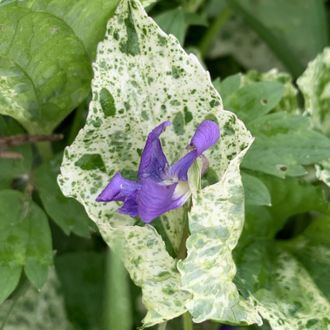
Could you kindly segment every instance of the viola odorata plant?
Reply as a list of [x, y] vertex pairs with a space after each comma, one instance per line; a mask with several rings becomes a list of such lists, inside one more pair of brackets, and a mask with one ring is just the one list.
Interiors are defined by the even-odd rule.
[[160, 138], [161, 133], [172, 123], [167, 121], [154, 128], [148, 136], [142, 155], [138, 171], [138, 181], [129, 180], [123, 177], [120, 172], [116, 173], [108, 185], [96, 199], [100, 202], [106, 202], [119, 201], [123, 202], [123, 206], [119, 210], [119, 212], [134, 217], [139, 217], [144, 223], [149, 223], [169, 211], [183, 206], [187, 201], [191, 195], [188, 180], [188, 171], [198, 157], [202, 156], [203, 152], [215, 144], [220, 139], [220, 131], [218, 126], [215, 122], [208, 120], [204, 120], [198, 127], [189, 145], [192, 149], [190, 152], [170, 166], [162, 149]]
[[[222, 101], [212, 84], [209, 76], [195, 56], [184, 51], [175, 37], [165, 34], [147, 14], [138, 0], [122, 0], [108, 24], [105, 39], [98, 46], [96, 61], [93, 66], [92, 97], [85, 127], [81, 130], [72, 145], [66, 148], [58, 182], [64, 194], [74, 198], [83, 204], [89, 216], [96, 224], [105, 241], [121, 258], [133, 281], [142, 288], [143, 302], [148, 312], [143, 322], [146, 327], [166, 321], [189, 311], [195, 322], [212, 319], [233, 323], [260, 323], [261, 319], [255, 310], [251, 301], [242, 297], [233, 282], [235, 267], [231, 253], [239, 238], [244, 223], [244, 197], [239, 168], [242, 158], [252, 142], [252, 137], [244, 125], [233, 113], [223, 110]], [[171, 121], [172, 126], [161, 135]]]

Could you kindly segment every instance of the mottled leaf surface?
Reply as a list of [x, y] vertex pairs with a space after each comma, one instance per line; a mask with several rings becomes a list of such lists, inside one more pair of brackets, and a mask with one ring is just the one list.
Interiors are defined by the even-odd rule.
[[13, 297], [1, 305], [0, 310], [0, 317], [5, 330], [51, 330], [55, 329], [68, 330], [73, 330], [74, 328], [67, 319], [63, 298], [60, 292], [61, 288], [55, 272], [53, 269], [49, 273], [49, 277], [44, 287], [39, 291], [32, 287], [26, 287], [17, 292], [18, 297]]
[[236, 271], [236, 267], [231, 253], [238, 241], [244, 222], [244, 192], [239, 170], [239, 166], [244, 153], [242, 153], [230, 163], [226, 172], [218, 183], [207, 187], [200, 191], [193, 197], [191, 210], [189, 214], [189, 228], [191, 234], [187, 240], [188, 257], [177, 265], [182, 276], [182, 287], [192, 294], [192, 299], [188, 300], [187, 307], [196, 323], [210, 319], [232, 323], [244, 323], [248, 324], [255, 323], [261, 324], [262, 322], [251, 301], [245, 300], [241, 297], [233, 281]]
[[48, 13], [35, 11], [30, 8], [23, 8], [13, 3], [0, 8], [0, 19], [2, 26], [0, 37], [0, 97], [1, 113], [11, 116], [17, 120], [31, 133], [49, 133], [85, 98], [88, 92], [91, 73], [88, 56], [81, 41], [64, 21]]
[[257, 309], [263, 317], [267, 319], [274, 330], [278, 330], [295, 329], [293, 330], [305, 329], [324, 330], [329, 329], [330, 323], [329, 315], [330, 311], [330, 303], [318, 288], [308, 272], [298, 261], [289, 254], [285, 252], [278, 252], [273, 262], [272, 266], [273, 270], [269, 278], [268, 287], [258, 290], [255, 295], [258, 305]]
[[222, 129], [222, 141], [206, 153], [212, 168], [220, 179], [226, 168], [229, 161], [249, 144], [250, 136], [242, 123], [231, 113], [222, 110], [221, 99], [211, 83], [209, 75], [202, 67], [194, 56], [186, 54], [175, 37], [166, 35], [158, 27], [146, 14], [140, 3], [135, 0], [120, 2], [115, 15], [108, 25], [105, 40], [99, 45], [92, 86], [93, 96], [86, 125], [80, 132], [72, 146], [66, 149], [60, 175], [58, 180], [64, 194], [75, 198], [84, 205], [88, 214], [97, 224], [103, 236], [109, 245], [114, 247], [114, 241], [119, 240], [118, 246], [123, 246], [122, 257], [125, 265], [134, 281], [142, 287], [144, 304], [149, 308], [144, 325], [151, 325], [182, 314], [186, 310], [185, 303], [190, 295], [180, 290], [180, 276], [175, 267], [175, 260], [168, 255], [163, 241], [159, 234], [150, 226], [133, 226], [136, 221], [126, 216], [120, 216], [115, 212], [118, 207], [115, 203], [104, 204], [95, 202], [96, 197], [116, 171], [121, 171], [124, 176], [135, 177], [141, 152], [148, 132], [163, 121], [170, 120], [174, 124], [164, 133], [162, 141], [165, 153], [171, 163], [183, 154], [197, 125], [206, 118], [216, 120]]
[[[272, 329], [278, 330], [291, 329], [317, 329], [326, 330], [329, 326], [329, 288], [326, 274], [330, 263], [328, 247], [329, 227], [328, 222], [329, 207], [321, 187], [308, 184], [295, 178], [282, 179], [270, 176], [261, 176], [262, 180], [266, 185], [271, 194], [272, 202], [272, 207], [247, 206], [245, 226], [237, 247], [234, 252], [234, 256], [237, 267], [235, 282], [241, 293], [255, 301], [257, 310], [271, 325]], [[308, 212], [316, 217], [303, 233], [293, 239], [279, 240], [277, 235], [289, 220], [299, 216], [307, 216]]]
[[95, 0], [93, 1], [83, 0], [26, 0], [24, 1], [15, 1], [19, 6], [29, 8], [33, 11], [46, 13], [58, 18], [70, 27], [75, 35], [80, 39], [83, 44], [91, 60], [95, 58], [97, 43], [102, 40], [105, 32], [108, 19], [112, 16], [119, 0]]
[[[306, 70], [298, 80], [297, 83], [304, 96], [305, 106], [305, 110], [310, 116], [313, 123], [314, 127], [321, 131], [328, 136], [330, 136], [330, 117], [329, 113], [330, 101], [330, 48], [327, 48], [311, 62], [309, 64]], [[323, 162], [317, 169], [317, 175], [319, 179], [329, 186], [330, 184], [330, 163], [328, 160]]]

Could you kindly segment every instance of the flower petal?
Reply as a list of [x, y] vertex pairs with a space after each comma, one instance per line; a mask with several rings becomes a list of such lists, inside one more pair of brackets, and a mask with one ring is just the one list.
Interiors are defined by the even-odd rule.
[[139, 178], [142, 180], [147, 178], [151, 178], [157, 181], [161, 181], [168, 165], [167, 159], [163, 152], [159, 137], [164, 130], [172, 123], [166, 121], [161, 124], [154, 129], [152, 131], [148, 136], [141, 158], [138, 173]]
[[133, 195], [135, 196], [132, 196], [124, 202], [124, 204], [118, 210], [118, 212], [122, 214], [126, 214], [132, 217], [137, 217], [138, 215], [138, 206], [136, 198], [136, 194]]
[[170, 175], [176, 176], [179, 180], [183, 181], [187, 181], [188, 180], [187, 175], [189, 169], [193, 163], [199, 155], [197, 151], [193, 150], [180, 159], [170, 167]]
[[139, 191], [137, 195], [138, 208], [138, 212], [140, 217], [145, 223], [149, 223], [156, 218], [161, 215], [171, 210], [182, 206], [186, 202], [190, 195], [189, 187], [187, 183], [176, 183], [169, 185], [163, 185], [154, 181], [150, 179], [148, 179], [143, 182], [142, 188]]
[[106, 187], [100, 194], [95, 201], [101, 202], [120, 201], [124, 201], [135, 195], [137, 190], [140, 189], [141, 185], [135, 181], [129, 180], [125, 178], [118, 172], [117, 172]]
[[198, 153], [198, 155], [200, 155], [206, 150], [212, 146], [219, 140], [220, 136], [220, 130], [218, 124], [210, 120], [204, 120], [198, 127], [192, 139], [190, 144], [195, 147]]

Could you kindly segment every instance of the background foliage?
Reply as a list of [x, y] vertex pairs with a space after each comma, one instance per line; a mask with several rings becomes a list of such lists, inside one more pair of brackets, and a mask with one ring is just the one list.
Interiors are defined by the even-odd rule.
[[[245, 197], [245, 222], [243, 232], [233, 252], [237, 272], [233, 280], [242, 298], [253, 301], [258, 311], [266, 321], [263, 326], [250, 326], [251, 329], [322, 329], [329, 328], [330, 294], [328, 275], [330, 268], [330, 211], [329, 207], [330, 157], [329, 109], [330, 101], [330, 61], [328, 28], [329, 3], [321, 0], [262, 1], [252, 0], [164, 0], [154, 3], [144, 1], [148, 12], [166, 33], [173, 34], [187, 51], [195, 54], [210, 73], [215, 87], [221, 95], [225, 109], [232, 111], [243, 121], [255, 139], [241, 166]], [[73, 142], [78, 132], [85, 124], [91, 94], [92, 64], [96, 57], [98, 43], [105, 37], [107, 21], [112, 17], [118, 1], [0, 0], [0, 273], [0, 328], [5, 329], [131, 329], [140, 326], [146, 310], [141, 301], [141, 289], [133, 284], [117, 256], [109, 251], [97, 228], [77, 201], [64, 197], [56, 181], [65, 147]], [[96, 157], [82, 160], [81, 167], [87, 170], [104, 166]], [[222, 326], [219, 322], [206, 321], [195, 325], [196, 329], [217, 329]], [[54, 133], [63, 135], [60, 141], [31, 143], [36, 135], [46, 134], [46, 140], [58, 139]], [[167, 323], [167, 329], [182, 329], [181, 319], [175, 319]], [[210, 170], [201, 184], [216, 183], [217, 179]], [[189, 258], [187, 267], [194, 267]], [[231, 256], [231, 251], [219, 257]]]

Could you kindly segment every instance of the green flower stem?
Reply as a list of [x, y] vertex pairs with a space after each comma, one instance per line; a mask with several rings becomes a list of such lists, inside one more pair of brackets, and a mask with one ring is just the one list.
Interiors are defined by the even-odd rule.
[[206, 56], [210, 46], [217, 37], [219, 33], [220, 30], [227, 21], [231, 15], [232, 14], [231, 10], [227, 7], [226, 7], [222, 10], [221, 10], [219, 14], [215, 19], [205, 34], [200, 43], [199, 46], [200, 53], [203, 59]]
[[[184, 208], [184, 228], [180, 245], [179, 251], [177, 255], [178, 260], [179, 259], [184, 259], [187, 255], [186, 241], [189, 236], [190, 232], [189, 231], [189, 222], [188, 213], [191, 207], [191, 203], [190, 203], [185, 207]], [[183, 329], [184, 330], [193, 330], [193, 325], [190, 313], [186, 311], [186, 313], [182, 315]]]
[[190, 204], [188, 207], [184, 207], [184, 227], [180, 244], [179, 250], [177, 254], [177, 258], [179, 259], [183, 259], [187, 256], [186, 241], [190, 233], [189, 232], [189, 224], [188, 211], [190, 208]]
[[46, 142], [42, 142], [36, 143], [36, 146], [38, 150], [39, 154], [44, 162], [47, 161], [51, 160], [53, 157], [53, 152], [51, 144], [51, 142], [47, 141]]
[[193, 330], [193, 324], [191, 316], [189, 312], [185, 312], [187, 313], [183, 314], [182, 318], [183, 324], [183, 330]]
[[160, 324], [159, 323], [158, 330], [166, 330], [167, 324], [167, 322], [165, 322]]

